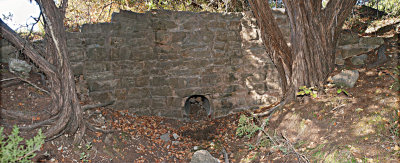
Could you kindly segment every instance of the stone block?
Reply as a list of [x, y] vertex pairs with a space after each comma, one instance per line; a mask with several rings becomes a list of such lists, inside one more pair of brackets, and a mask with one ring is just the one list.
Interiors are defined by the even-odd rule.
[[[143, 98], [139, 99], [130, 99], [126, 101], [127, 103], [127, 107], [132, 108], [146, 108], [150, 107], [152, 100], [149, 98]], [[142, 114], [138, 114], [140, 115], [144, 115], [143, 112]]]
[[139, 99], [143, 98], [150, 97], [150, 92], [148, 88], [134, 87], [130, 88], [128, 88], [127, 91], [127, 98], [130, 99]]
[[147, 76], [139, 76], [141, 77], [136, 77], [135, 80], [135, 87], [142, 87], [149, 86], [149, 77]]
[[172, 43], [181, 42], [186, 38], [186, 32], [176, 32], [172, 33]]
[[167, 97], [166, 98], [166, 106], [176, 108], [183, 108], [183, 102], [184, 104], [183, 100], [185, 99], [179, 97], [171, 96]]
[[167, 44], [171, 42], [172, 40], [172, 33], [168, 32], [165, 30], [159, 30], [161, 31], [156, 31], [156, 35], [155, 39], [158, 44]]
[[71, 62], [81, 62], [86, 60], [85, 54], [83, 49], [72, 49], [74, 50], [69, 50], [69, 58]]
[[81, 32], [84, 33], [100, 33], [102, 32], [101, 27], [100, 25], [96, 24], [83, 24], [81, 27]]
[[177, 24], [175, 22], [167, 20], [159, 20], [154, 22], [153, 21], [152, 27], [153, 29], [158, 30], [165, 30], [175, 28], [177, 27]]
[[136, 85], [135, 80], [135, 78], [133, 77], [121, 77], [123, 78], [119, 78], [119, 81], [118, 79], [116, 87], [120, 89], [124, 88], [128, 88], [133, 87]]
[[201, 87], [213, 86], [214, 85], [220, 80], [218, 76], [216, 75], [206, 75], [201, 77], [200, 86]]
[[115, 92], [115, 96], [116, 100], [126, 100], [127, 98], [128, 93], [127, 89], [116, 89]]
[[172, 86], [171, 87], [176, 89], [185, 88], [185, 84], [186, 82], [184, 78], [170, 78], [166, 81], [168, 81], [168, 85]]
[[150, 92], [152, 96], [172, 96], [172, 89], [168, 86], [165, 86], [161, 87], [156, 87], [150, 88]]
[[81, 38], [70, 38], [68, 39], [67, 40], [67, 47], [83, 47], [85, 45], [85, 41]]
[[84, 74], [86, 78], [86, 80], [90, 81], [91, 80], [95, 81], [100, 80], [109, 80], [114, 79], [114, 75], [113, 72], [109, 71], [104, 71], [106, 72], [94, 72], [88, 73], [90, 72], [84, 72]]
[[[86, 36], [86, 37], [82, 42], [83, 45], [89, 47], [100, 47], [104, 46], [106, 42], [104, 37], [100, 36], [99, 36], [92, 38], [90, 38], [94, 36]], [[88, 35], [87, 33], [86, 35]]]
[[228, 27], [229, 31], [230, 30], [240, 31], [241, 29], [241, 22], [239, 21], [230, 21]]
[[368, 52], [369, 50], [368, 48], [356, 46], [347, 46], [345, 47], [338, 47], [338, 49], [336, 50], [340, 51], [341, 54], [344, 59], [354, 56], [364, 53]]
[[168, 85], [167, 76], [161, 76], [157, 77], [150, 77], [150, 86], [164, 86]]
[[85, 67], [84, 67], [87, 72], [92, 73], [103, 72], [112, 70], [111, 69], [111, 67], [109, 62], [105, 62], [101, 61], [103, 62], [87, 61], [89, 62], [85, 62]]
[[353, 56], [351, 60], [352, 64], [355, 65], [363, 65], [365, 60], [369, 57], [368, 56], [367, 54], [363, 54], [359, 56]]
[[189, 77], [187, 78], [186, 79], [186, 87], [188, 88], [195, 87], [199, 87], [200, 85], [200, 79], [195, 77], [196, 78]]
[[224, 51], [222, 50], [226, 49], [226, 42], [216, 41], [214, 44], [214, 49], [220, 50]]
[[118, 48], [122, 46], [126, 43], [126, 38], [117, 36], [113, 36], [108, 39], [109, 43], [110, 46], [111, 44], [111, 48], [112, 47]]
[[223, 32], [218, 32], [215, 34], [216, 38], [216, 42], [217, 41], [227, 42], [228, 40], [228, 35], [227, 37], [228, 33], [229, 32], [221, 31]]
[[213, 31], [223, 31], [227, 29], [226, 26], [227, 25], [226, 22], [220, 21], [208, 21], [210, 22], [206, 25], [208, 30]]
[[178, 94], [178, 97], [188, 97], [192, 95], [195, 95], [200, 93], [198, 90], [194, 89], [178, 89], [176, 90], [175, 91], [177, 96]]
[[109, 60], [109, 56], [108, 53], [105, 48], [101, 47], [94, 47], [92, 48], [88, 48], [87, 56], [89, 60], [94, 61], [105, 61]]
[[75, 76], [82, 75], [83, 75], [84, 69], [84, 63], [80, 62], [76, 63], [71, 63], [71, 68], [73, 72], [73, 73]]
[[113, 94], [113, 92], [111, 91], [100, 91], [96, 92], [89, 92], [89, 97], [94, 101], [102, 103], [108, 102], [114, 99]]
[[360, 40], [360, 44], [368, 47], [374, 47], [374, 48], [378, 47], [383, 44], [384, 44], [384, 39], [380, 37], [361, 37]]
[[153, 97], [151, 98], [152, 102], [150, 106], [153, 108], [167, 108], [166, 102], [166, 98], [164, 97]]
[[339, 46], [353, 44], [358, 44], [359, 42], [359, 37], [357, 33], [342, 33], [338, 40], [338, 44]]
[[117, 84], [118, 83], [114, 80], [109, 80], [107, 81], [88, 81], [88, 85], [89, 89], [90, 92], [101, 91], [109, 90], [113, 90]]

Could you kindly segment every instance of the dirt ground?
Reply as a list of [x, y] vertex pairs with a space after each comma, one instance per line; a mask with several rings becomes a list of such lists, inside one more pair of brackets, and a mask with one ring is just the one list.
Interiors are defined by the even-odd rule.
[[[358, 70], [360, 75], [355, 87], [343, 89], [348, 93], [338, 93], [339, 88], [328, 85], [320, 90], [316, 98], [307, 97], [299, 99], [286, 105], [272, 115], [263, 132], [258, 131], [251, 137], [244, 136], [240, 138], [236, 133], [241, 115], [251, 117], [250, 113], [246, 111], [215, 119], [196, 122], [182, 121], [154, 116], [139, 116], [130, 114], [125, 110], [115, 110], [111, 108], [95, 108], [85, 112], [84, 118], [98, 130], [103, 130], [108, 132], [99, 132], [87, 130], [84, 140], [80, 145], [73, 145], [71, 136], [63, 135], [54, 140], [47, 141], [34, 159], [39, 162], [189, 162], [194, 152], [200, 149], [204, 149], [224, 163], [224, 148], [230, 162], [390, 162], [400, 162], [399, 93], [396, 89], [399, 83], [395, 81], [397, 77], [395, 68], [399, 65], [400, 53], [399, 45], [400, 39], [391, 37], [384, 40], [387, 48], [385, 54], [390, 59], [382, 65], [372, 68], [364, 66], [352, 66], [348, 60], [345, 66], [339, 67], [330, 75], [334, 75], [345, 69]], [[31, 85], [18, 79], [13, 79], [1, 82], [0, 124], [5, 127], [5, 133], [9, 133], [13, 124], [22, 127], [42, 120], [51, 116], [48, 109], [51, 102], [49, 96]], [[44, 88], [44, 81], [39, 73], [31, 73], [28, 80], [40, 87]], [[9, 72], [7, 64], [1, 64], [1, 80], [15, 78], [13, 74]], [[248, 121], [261, 127], [266, 117], [255, 119]], [[38, 130], [21, 132], [22, 136], [26, 138], [32, 137]], [[375, 56], [376, 52], [370, 52], [369, 56]], [[90, 101], [82, 101], [83, 105], [90, 103]], [[164, 141], [160, 137], [167, 137], [168, 141]], [[366, 63], [373, 63], [372, 59]]]

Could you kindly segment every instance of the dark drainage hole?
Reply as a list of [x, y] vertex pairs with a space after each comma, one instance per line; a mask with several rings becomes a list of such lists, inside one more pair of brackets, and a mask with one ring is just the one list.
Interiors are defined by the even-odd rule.
[[210, 107], [210, 103], [208, 99], [205, 96], [201, 95], [191, 95], [185, 102], [185, 103], [184, 107], [186, 115], [190, 117], [193, 120], [204, 120], [211, 115], [212, 112]]

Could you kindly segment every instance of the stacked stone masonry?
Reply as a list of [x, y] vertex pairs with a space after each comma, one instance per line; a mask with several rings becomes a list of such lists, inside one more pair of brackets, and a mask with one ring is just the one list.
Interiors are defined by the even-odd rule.
[[[95, 101], [102, 103], [115, 100], [114, 108], [124, 110], [141, 115], [157, 115], [178, 118], [184, 118], [186, 114], [184, 107], [186, 100], [193, 95], [205, 97], [209, 100], [212, 116], [217, 117], [242, 110], [271, 104], [277, 101], [281, 95], [277, 71], [267, 54], [259, 33], [255, 20], [251, 12], [239, 13], [212, 13], [204, 12], [200, 13], [157, 10], [153, 10], [145, 13], [136, 13], [125, 11], [114, 13], [111, 23], [91, 24], [83, 25], [80, 32], [68, 33], [67, 43], [74, 73], [80, 79], [77, 83], [77, 89], [82, 98], [88, 97]], [[344, 33], [340, 39], [336, 56], [337, 64], [345, 58], [360, 54], [360, 47], [370, 50], [383, 44], [382, 38], [361, 38], [352, 34]], [[290, 26], [284, 10], [278, 9], [273, 11], [276, 20], [287, 41], [289, 39]], [[0, 42], [1, 62], [7, 62], [9, 57], [15, 56], [16, 49], [3, 40]]]
[[75, 75], [82, 75], [86, 83], [83, 87], [87, 87], [87, 93], [92, 100], [100, 102], [115, 100], [114, 108], [125, 110], [142, 115], [157, 115], [178, 118], [183, 118], [185, 114], [184, 107], [185, 100], [192, 95], [201, 95], [209, 99], [213, 117], [217, 117], [241, 110], [270, 104], [277, 101], [280, 95], [280, 90], [277, 72], [273, 64], [266, 53], [253, 17], [248, 16], [252, 13], [212, 13], [206, 12], [200, 13], [159, 10], [153, 10], [145, 13], [136, 13], [125, 11], [114, 13], [111, 23], [93, 24], [82, 25], [81, 32], [69, 33], [67, 42], [73, 69]]

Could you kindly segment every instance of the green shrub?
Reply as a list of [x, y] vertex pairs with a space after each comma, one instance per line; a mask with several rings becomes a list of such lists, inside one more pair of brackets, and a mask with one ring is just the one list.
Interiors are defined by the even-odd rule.
[[6, 136], [3, 136], [3, 127], [0, 128], [0, 161], [1, 163], [6, 162], [32, 162], [29, 160], [36, 156], [35, 152], [39, 150], [42, 146], [44, 144], [44, 140], [45, 136], [42, 133], [40, 129], [38, 133], [33, 139], [26, 140], [24, 144], [20, 144], [25, 139], [19, 136], [19, 128], [15, 125], [10, 135], [6, 138]]
[[247, 117], [247, 116], [242, 114], [240, 117], [238, 125], [238, 128], [236, 130], [236, 135], [240, 137], [247, 136], [249, 138], [251, 138], [257, 131], [262, 130], [262, 128], [254, 124], [253, 117]]

